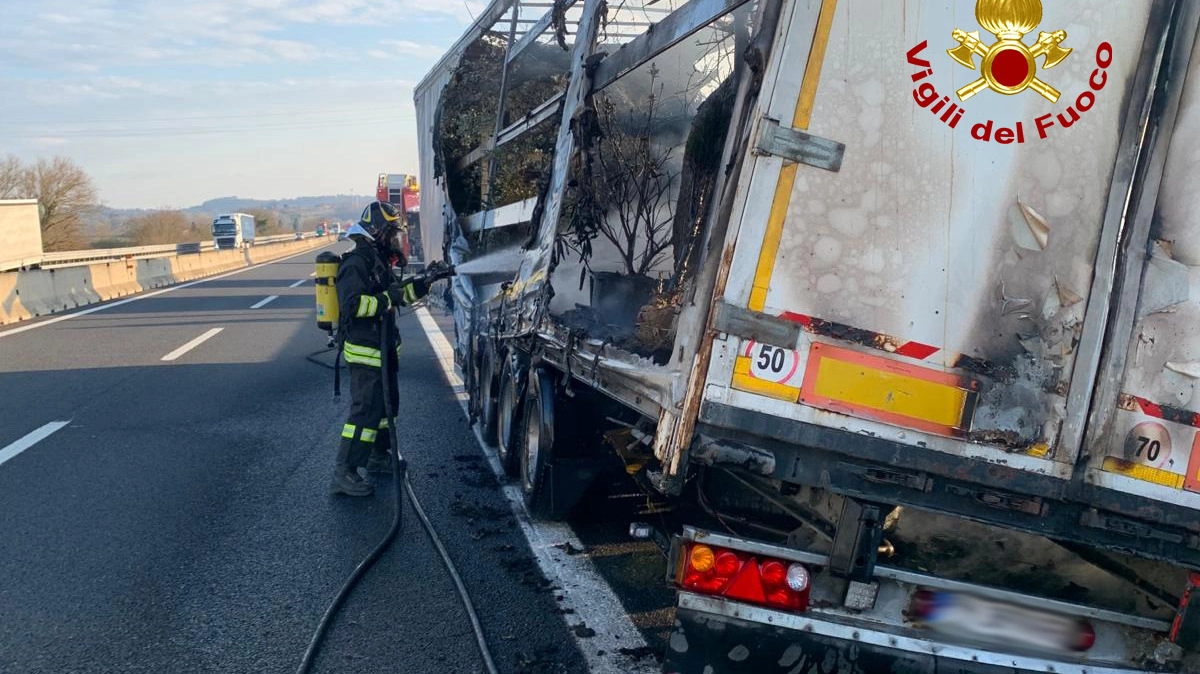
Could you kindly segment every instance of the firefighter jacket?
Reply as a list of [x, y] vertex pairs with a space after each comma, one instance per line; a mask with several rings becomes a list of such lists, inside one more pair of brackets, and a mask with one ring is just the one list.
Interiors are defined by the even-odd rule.
[[[364, 237], [354, 236], [355, 248], [344, 255], [339, 266], [335, 282], [339, 306], [339, 339], [343, 341], [344, 358], [347, 363], [375, 367], [382, 367], [381, 348], [389, 348], [398, 354], [399, 336], [395, 321], [389, 318], [393, 303], [386, 291], [393, 281], [389, 267], [380, 255], [372, 242]], [[409, 284], [404, 287], [405, 300], [411, 303], [417, 299]], [[381, 323], [385, 328], [385, 342], [381, 343], [380, 336]]]

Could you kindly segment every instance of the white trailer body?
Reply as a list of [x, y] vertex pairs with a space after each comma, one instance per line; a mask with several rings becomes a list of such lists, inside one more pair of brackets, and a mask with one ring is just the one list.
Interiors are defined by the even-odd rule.
[[255, 220], [253, 216], [241, 213], [219, 215], [213, 220], [212, 231], [214, 239], [214, 244], [217, 249], [238, 249], [253, 244], [255, 237]]
[[39, 206], [36, 199], [28, 200], [0, 200], [0, 271], [15, 269], [40, 264], [43, 253]]
[[[678, 635], [667, 657], [670, 671], [783, 671], [816, 657], [812, 671], [1110, 672], [1199, 671], [1200, 611], [1187, 605], [1200, 579], [1200, 400], [1193, 391], [1200, 374], [1200, 220], [1195, 182], [1200, 164], [1200, 5], [1172, 0], [979, 1], [806, 0], [633, 3], [636, 21], [599, 2], [569, 3], [567, 75], [558, 93], [538, 106], [506, 99], [529, 45], [547, 44], [555, 13], [537, 18], [498, 0], [417, 88], [424, 212], [443, 214], [445, 237], [425, 239], [457, 263], [519, 238], [519, 269], [507, 285], [456, 279], [457, 354], [486, 429], [488, 411], [547, 406], [547, 368], [640, 414], [631, 435], [652, 448], [648, 481], [665, 494], [680, 494], [699, 475], [730, 473], [779, 511], [839, 509], [829, 547], [807, 548], [791, 536], [776, 544], [690, 529], [675, 540], [670, 576], [681, 586]], [[560, 306], [583, 274], [568, 256], [562, 211], [579, 205], [580, 172], [595, 152], [593, 105], [635, 74], [693, 72], [711, 94], [727, 73], [686, 49], [734, 39], [741, 53], [718, 183], [706, 203], [687, 287], [678, 295], [668, 359], [652, 361], [567, 324]], [[813, 572], [808, 611], [788, 611], [688, 586], [692, 563], [715, 549], [739, 554], [740, 569], [766, 558]], [[503, 55], [498, 120], [474, 149], [438, 139], [460, 60], [490, 51]], [[874, 566], [883, 515], [893, 505], [919, 513], [896, 536], [927, 527], [961, 544], [928, 571]], [[545, 123], [556, 134], [534, 198], [498, 198], [490, 185], [502, 150]], [[957, 624], [983, 615], [1004, 616], [995, 632], [932, 629], [912, 612], [924, 592], [960, 602]], [[1027, 565], [1089, 591], [1086, 602], [990, 574], [1006, 565]], [[1040, 641], [1031, 625], [1068, 631], [1086, 623], [1092, 641], [1082, 649]], [[537, 424], [500, 411], [499, 438], [521, 443], [505, 423]], [[664, 143], [684, 155], [688, 127]], [[637, 112], [649, 97], [612, 97]], [[956, 556], [977, 564], [945, 571]]]

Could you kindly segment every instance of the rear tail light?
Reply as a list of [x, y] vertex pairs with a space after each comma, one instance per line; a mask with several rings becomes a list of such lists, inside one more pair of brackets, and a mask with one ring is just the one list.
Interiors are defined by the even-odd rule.
[[704, 594], [717, 595], [751, 603], [799, 611], [807, 610], [811, 579], [808, 569], [797, 563], [701, 544], [691, 544], [684, 548], [677, 581], [683, 589]]

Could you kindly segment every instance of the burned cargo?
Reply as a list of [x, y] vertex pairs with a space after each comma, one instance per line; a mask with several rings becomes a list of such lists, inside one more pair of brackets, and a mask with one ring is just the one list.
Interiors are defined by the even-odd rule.
[[[971, 16], [925, 2], [772, 0], [518, 3], [496, 0], [416, 89], [425, 214], [441, 214], [442, 236], [426, 238], [464, 271], [453, 283], [457, 357], [479, 426], [539, 517], [567, 517], [587, 488], [616, 466], [661, 502], [692, 504], [704, 518], [673, 532], [668, 578], [679, 591], [668, 671], [785, 671], [808, 664], [838, 671], [1193, 671], [1199, 669], [1200, 611], [1189, 599], [1200, 582], [1200, 458], [1193, 284], [1195, 139], [1200, 102], [1195, 43], [1200, 7], [1174, 0], [1029, 2], [980, 0]], [[1084, 101], [1086, 114], [1041, 136], [1032, 121]], [[992, 72], [992, 64], [1019, 58], [1025, 79]], [[969, 62], [979, 81], [958, 82]], [[1107, 54], [1098, 90], [1096, 54]]]

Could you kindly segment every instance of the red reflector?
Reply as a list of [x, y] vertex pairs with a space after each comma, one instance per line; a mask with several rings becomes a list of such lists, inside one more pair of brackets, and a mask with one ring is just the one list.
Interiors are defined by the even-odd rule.
[[761, 577], [764, 584], [771, 588], [782, 587], [786, 581], [786, 569], [784, 565], [777, 561], [768, 561], [762, 565]]
[[786, 590], [774, 590], [767, 597], [767, 601], [772, 604], [791, 607], [798, 602], [794, 598], [795, 594]]
[[731, 577], [738, 571], [741, 561], [735, 553], [727, 551], [722, 551], [716, 557], [714, 572], [720, 576]]
[[744, 565], [742, 572], [734, 580], [724, 594], [729, 597], [757, 603], [766, 603], [766, 597], [760, 576], [758, 564], [752, 559]]

